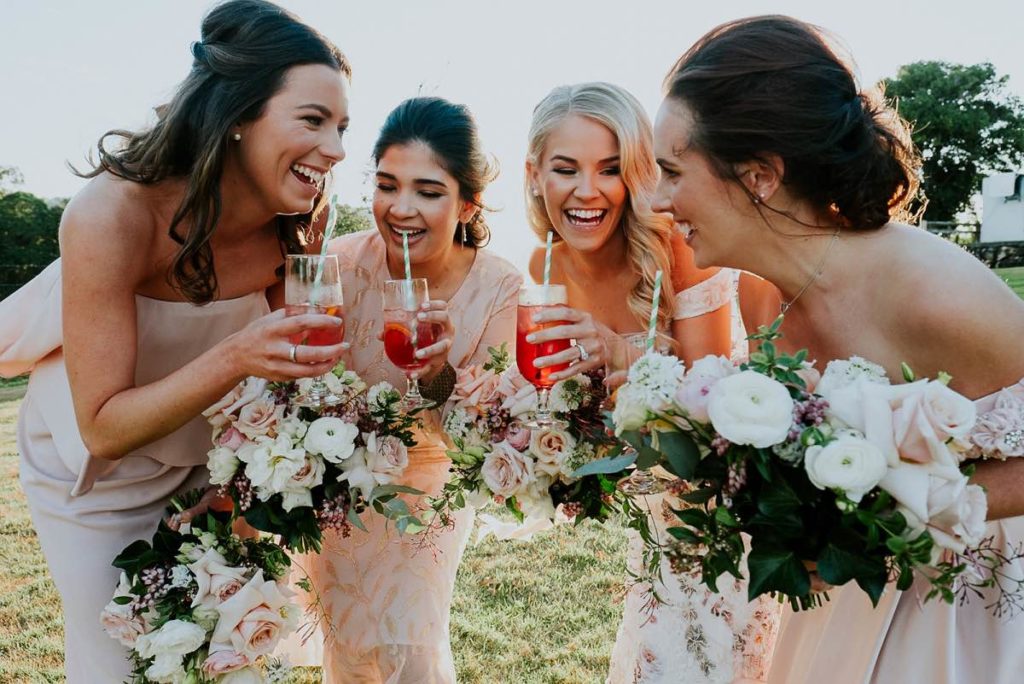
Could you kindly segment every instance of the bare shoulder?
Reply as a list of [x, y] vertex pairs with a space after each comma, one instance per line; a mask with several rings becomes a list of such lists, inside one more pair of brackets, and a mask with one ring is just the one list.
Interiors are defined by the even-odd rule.
[[109, 174], [103, 174], [93, 179], [69, 202], [62, 215], [59, 234], [62, 258], [66, 264], [80, 263], [84, 266], [94, 268], [96, 264], [104, 264], [108, 270], [117, 270], [137, 283], [145, 278], [153, 262], [149, 257], [156, 242], [159, 210], [151, 189], [130, 181], [119, 179]]
[[1024, 338], [1024, 302], [994, 273], [974, 257], [957, 246], [917, 228], [895, 225], [887, 229], [893, 231], [880, 246], [876, 284], [876, 300], [882, 302], [888, 324], [905, 349], [915, 349], [926, 365], [944, 366], [951, 372], [958, 366], [963, 378], [977, 378], [977, 386], [993, 386], [984, 380], [988, 375], [993, 383], [1011, 382], [1024, 373], [1024, 354], [1020, 354], [1020, 340]]

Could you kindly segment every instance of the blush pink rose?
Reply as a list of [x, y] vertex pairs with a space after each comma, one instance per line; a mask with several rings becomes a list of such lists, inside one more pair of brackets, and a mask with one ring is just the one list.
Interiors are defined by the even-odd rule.
[[932, 381], [923, 385], [921, 390], [906, 397], [893, 412], [894, 437], [901, 460], [919, 463], [929, 463], [937, 459], [943, 462], [950, 460], [949, 450], [946, 444], [947, 440], [964, 438], [969, 434], [977, 419], [976, 405], [941, 382]]
[[222, 427], [230, 422], [230, 418], [244, 406], [262, 396], [267, 386], [267, 381], [261, 378], [249, 377], [234, 388], [220, 400], [205, 410], [203, 414], [215, 428]]
[[694, 362], [692, 368], [685, 374], [674, 399], [676, 404], [687, 413], [690, 418], [701, 423], [709, 423], [708, 407], [711, 388], [722, 379], [736, 373], [737, 369], [726, 357], [709, 355]]
[[517, 421], [513, 421], [508, 427], [506, 434], [506, 442], [516, 450], [522, 452], [529, 446], [532, 433], [531, 429]]
[[247, 656], [229, 649], [225, 649], [211, 652], [202, 665], [203, 674], [210, 679], [241, 669], [250, 665], [251, 661]]
[[238, 418], [233, 424], [236, 429], [251, 440], [259, 436], [269, 436], [271, 432], [283, 417], [285, 406], [276, 404], [271, 397], [262, 397], [247, 404], [240, 410]]
[[232, 426], [223, 432], [216, 441], [217, 445], [222, 446], [235, 452], [241, 445], [245, 443], [246, 438], [239, 430]]
[[290, 604], [289, 597], [274, 580], [264, 580], [262, 570], [257, 570], [256, 574], [236, 593], [217, 607], [220, 617], [211, 639], [211, 651], [232, 650], [252, 661], [272, 652], [282, 636], [293, 629], [297, 618], [296, 607]]
[[475, 366], [457, 370], [456, 383], [451, 398], [455, 405], [467, 410], [478, 409], [492, 400], [500, 383], [500, 377], [492, 370], [483, 370], [482, 366]]

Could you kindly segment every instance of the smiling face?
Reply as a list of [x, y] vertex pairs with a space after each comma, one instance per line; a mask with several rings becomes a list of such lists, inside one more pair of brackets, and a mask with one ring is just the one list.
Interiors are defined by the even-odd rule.
[[477, 208], [472, 203], [461, 198], [458, 182], [437, 161], [433, 150], [422, 141], [408, 144], [394, 144], [381, 155], [376, 171], [376, 185], [373, 197], [373, 212], [376, 224], [391, 256], [400, 262], [403, 258], [403, 234], [408, 235], [411, 263], [422, 263], [437, 258], [443, 258], [453, 243], [458, 223], [471, 219]]
[[690, 142], [694, 119], [684, 105], [669, 98], [664, 101], [657, 115], [654, 130], [655, 153], [661, 173], [652, 203], [653, 211], [670, 214], [693, 250], [696, 265], [701, 268], [713, 266], [737, 266], [735, 258], [756, 243], [757, 236], [750, 219], [757, 216], [746, 193], [735, 183], [721, 178], [706, 155], [692, 148]]
[[232, 130], [242, 135], [239, 141], [230, 140], [231, 149], [236, 151], [238, 165], [256, 197], [274, 214], [300, 214], [312, 211], [316, 197], [323, 191], [326, 173], [345, 156], [341, 138], [348, 125], [348, 80], [341, 72], [326, 65], [315, 64], [292, 67], [287, 73], [281, 89], [267, 101], [260, 117]]
[[537, 164], [528, 164], [532, 187], [541, 193], [548, 218], [557, 233], [570, 248], [583, 252], [596, 250], [603, 246], [619, 227], [629, 193], [620, 173], [619, 144], [613, 132], [596, 120], [572, 114], [551, 130]]

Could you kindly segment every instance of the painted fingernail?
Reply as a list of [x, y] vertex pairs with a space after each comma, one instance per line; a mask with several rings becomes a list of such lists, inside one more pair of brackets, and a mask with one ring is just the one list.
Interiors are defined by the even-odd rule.
[[414, 355], [416, 358], [420, 358], [420, 359], [424, 357], [424, 353], [421, 349], [420, 351], [416, 351]]
[[420, 320], [426, 320], [427, 316], [426, 313], [421, 312], [417, 314], [417, 318]]
[[530, 343], [534, 342], [536, 338], [536, 334], [530, 334], [526, 336], [526, 341]]

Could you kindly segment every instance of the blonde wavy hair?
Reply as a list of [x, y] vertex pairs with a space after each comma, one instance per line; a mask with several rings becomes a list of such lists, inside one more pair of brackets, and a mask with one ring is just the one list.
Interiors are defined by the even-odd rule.
[[[603, 81], [556, 87], [535, 107], [529, 133], [528, 160], [536, 167], [540, 166], [549, 135], [567, 116], [576, 115], [591, 119], [607, 127], [618, 139], [621, 177], [628, 191], [628, 200], [624, 209], [620, 225], [626, 239], [628, 259], [633, 271], [641, 277], [628, 296], [628, 306], [645, 327], [649, 319], [656, 272], [663, 271], [658, 320], [659, 329], [667, 329], [671, 325], [674, 294], [671, 275], [673, 259], [671, 241], [674, 228], [670, 218], [651, 211], [651, 200], [658, 178], [658, 171], [654, 156], [652, 124], [639, 101], [623, 88]], [[528, 219], [535, 234], [544, 242], [549, 230], [554, 232], [554, 241], [562, 240], [549, 219], [543, 197], [532, 195], [528, 171], [524, 183]]]

